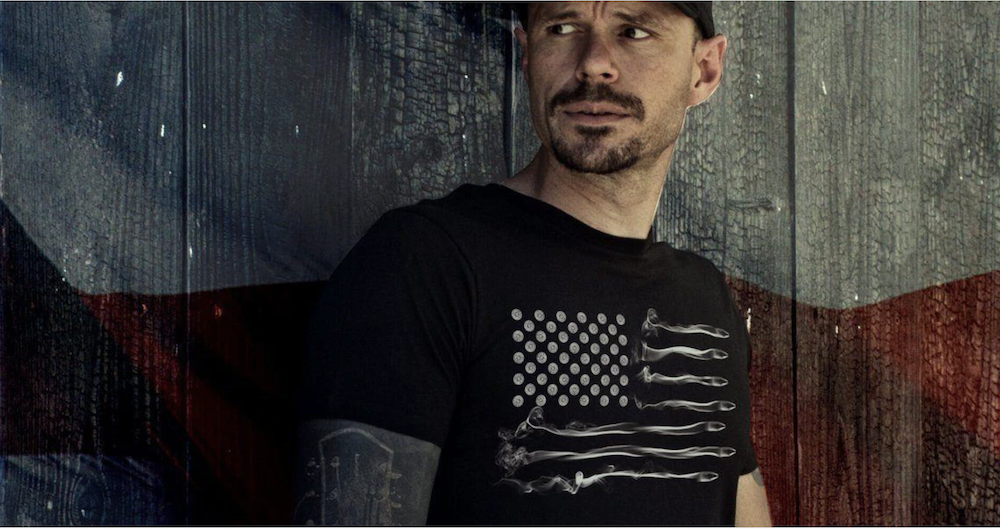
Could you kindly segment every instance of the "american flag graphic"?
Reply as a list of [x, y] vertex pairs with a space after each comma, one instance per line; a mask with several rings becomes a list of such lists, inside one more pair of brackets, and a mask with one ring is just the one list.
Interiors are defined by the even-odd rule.
[[[717, 420], [703, 420], [678, 424], [650, 425], [628, 422], [593, 425], [574, 421], [564, 425], [548, 424], [545, 418], [546, 408], [629, 407], [656, 410], [683, 410], [705, 413], [730, 412], [737, 404], [727, 400], [646, 399], [649, 386], [682, 386], [691, 384], [716, 388], [728, 385], [729, 381], [720, 376], [656, 371], [656, 363], [674, 355], [706, 362], [725, 360], [729, 355], [721, 346], [731, 336], [727, 330], [704, 324], [681, 325], [662, 323], [655, 309], [649, 309], [641, 327], [639, 343], [629, 343], [625, 315], [559, 311], [547, 315], [544, 310], [527, 311], [513, 309], [510, 315], [516, 327], [511, 336], [515, 344], [512, 406], [525, 409], [526, 418], [514, 430], [501, 429], [499, 435], [502, 441], [495, 460], [506, 475], [500, 480], [524, 493], [564, 492], [574, 494], [587, 487], [618, 477], [637, 479], [686, 479], [709, 483], [719, 477], [715, 472], [672, 473], [648, 462], [708, 457], [723, 458], [734, 456], [736, 449], [725, 446], [691, 446], [673, 449], [636, 444], [634, 440], [647, 436], [687, 436], [726, 429], [725, 423]], [[516, 477], [526, 466], [543, 461], [587, 461], [596, 463], [589, 473], [580, 470], [572, 477], [558, 475], [537, 477], [526, 481]], [[546, 436], [561, 438], [601, 438], [606, 444], [583, 451], [528, 449], [520, 442], [528, 438]], [[657, 338], [665, 333], [706, 335], [721, 342], [719, 347], [697, 348], [685, 345], [658, 347]], [[612, 458], [642, 458], [645, 462], [640, 468], [620, 468], [602, 463]]]

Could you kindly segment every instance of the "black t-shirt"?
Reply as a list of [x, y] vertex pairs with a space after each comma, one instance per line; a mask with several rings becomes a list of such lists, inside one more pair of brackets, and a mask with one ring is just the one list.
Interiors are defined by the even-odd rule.
[[431, 524], [634, 524], [733, 525], [738, 476], [757, 468], [749, 437], [748, 335], [720, 272], [706, 259], [652, 240], [615, 237], [592, 228], [552, 206], [496, 184], [484, 186], [464, 185], [448, 196], [387, 212], [336, 269], [314, 314], [306, 372], [307, 417], [354, 420], [431, 442], [443, 448], [428, 520]]

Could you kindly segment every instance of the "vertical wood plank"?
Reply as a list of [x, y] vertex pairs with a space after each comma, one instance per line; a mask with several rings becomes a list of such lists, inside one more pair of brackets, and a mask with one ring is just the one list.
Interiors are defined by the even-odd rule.
[[295, 429], [294, 390], [299, 373], [304, 326], [315, 297], [340, 255], [350, 248], [351, 120], [347, 6], [342, 4], [268, 3], [199, 3], [190, 5], [192, 173], [189, 188], [189, 257], [191, 274], [191, 419], [194, 443], [221, 486], [214, 494], [233, 498], [239, 511], [223, 523], [282, 524], [291, 520], [291, 459]]
[[[158, 360], [148, 351], [129, 350], [125, 344], [144, 337], [114, 334], [101, 323], [107, 305], [93, 303], [98, 296], [118, 298], [134, 290], [178, 290], [181, 266], [180, 193], [180, 47], [182, 31], [179, 5], [71, 4], [4, 4], [0, 18], [3, 89], [0, 199], [3, 203], [3, 340], [0, 344], [2, 431], [4, 524], [115, 524], [176, 523], [184, 514], [175, 511], [182, 484], [171, 479], [172, 457], [183, 457], [183, 443], [164, 442], [167, 433], [183, 429], [183, 416], [168, 397], [182, 392], [181, 379], [153, 377], [146, 367]], [[167, 304], [165, 323], [151, 327], [153, 340], [180, 341], [170, 323], [182, 319], [177, 306]], [[139, 319], [141, 315], [125, 313], [122, 321]]]
[[997, 50], [976, 45], [976, 38], [996, 29], [996, 5], [963, 5], [949, 9], [913, 4], [800, 4], [796, 12], [797, 65], [796, 94], [798, 283], [800, 300], [812, 306], [799, 312], [799, 401], [803, 521], [819, 524], [900, 524], [981, 523], [996, 519], [997, 429], [988, 418], [997, 413], [999, 388], [987, 371], [996, 367], [996, 271], [1000, 262], [997, 214]]
[[920, 381], [923, 395], [921, 481], [917, 503], [920, 513], [917, 523], [929, 525], [1000, 525], [1000, 146], [1000, 48], [989, 45], [1000, 30], [1000, 5], [965, 3], [949, 6], [931, 3], [921, 5], [918, 33], [920, 46], [920, 144], [921, 176], [917, 182], [921, 195], [920, 211], [926, 218], [922, 226], [929, 250], [918, 261], [925, 284], [942, 286], [923, 291], [920, 326], [923, 373]]
[[191, 4], [192, 160], [195, 172], [190, 189], [190, 223], [193, 227], [191, 291], [326, 279], [330, 265], [345, 253], [350, 211], [352, 106], [350, 96], [349, 4]]
[[840, 4], [824, 6], [796, 5], [796, 174], [798, 299], [815, 308], [798, 311], [800, 447], [803, 521], [819, 524], [916, 524], [912, 500], [916, 496], [918, 484], [920, 403], [918, 390], [905, 380], [918, 376], [920, 365], [914, 348], [901, 348], [911, 356], [897, 366], [888, 365], [888, 347], [916, 322], [912, 313], [888, 327], [883, 312], [845, 313], [815, 307], [845, 308], [882, 299], [900, 291], [899, 283], [908, 280], [906, 262], [896, 257], [919, 251], [917, 193], [911, 182], [918, 170], [917, 115], [917, 6], [900, 4]]
[[921, 381], [923, 400], [920, 491], [912, 500], [918, 510], [919, 523], [925, 525], [995, 525], [1000, 523], [1000, 270], [911, 294], [912, 306], [919, 307], [923, 371]]
[[503, 144], [505, 39], [510, 39], [502, 22], [502, 6], [495, 4], [425, 3], [358, 3], [352, 5], [351, 24], [353, 110], [352, 171], [352, 226], [359, 235], [385, 210], [425, 198], [442, 196], [462, 183], [486, 183], [503, 179], [507, 171]]
[[[531, 120], [530, 99], [530, 91], [522, 64], [524, 51], [519, 42], [512, 36], [507, 53], [509, 58], [507, 66], [509, 85], [508, 89], [509, 93], [508, 102], [510, 106], [508, 113], [510, 117], [507, 133], [511, 142], [511, 169], [508, 176], [512, 176], [529, 164], [541, 145]], [[525, 21], [516, 19], [517, 25], [523, 28]], [[508, 11], [504, 11], [502, 15], [507, 19], [511, 19]]]

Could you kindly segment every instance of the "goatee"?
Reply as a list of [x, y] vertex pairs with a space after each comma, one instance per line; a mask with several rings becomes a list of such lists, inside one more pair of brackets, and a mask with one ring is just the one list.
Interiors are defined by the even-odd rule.
[[606, 127], [595, 128], [591, 127], [578, 127], [576, 131], [585, 138], [583, 142], [573, 146], [559, 137], [552, 137], [552, 152], [557, 161], [571, 170], [577, 172], [597, 174], [609, 174], [632, 168], [639, 160], [644, 143], [638, 138], [631, 138], [622, 145], [610, 148], [603, 147], [600, 140], [611, 132], [610, 128]]
[[[638, 162], [645, 143], [639, 138], [631, 138], [621, 145], [610, 147], [603, 146], [602, 141], [614, 131], [611, 127], [576, 126], [574, 130], [584, 138], [582, 143], [572, 144], [555, 134], [551, 134], [553, 154], [557, 161], [571, 170], [578, 172], [598, 174], [609, 174], [631, 168]], [[548, 117], [552, 120], [556, 115], [556, 108], [578, 102], [606, 102], [614, 104], [629, 112], [632, 119], [642, 122], [645, 117], [645, 109], [641, 100], [634, 96], [616, 92], [610, 86], [603, 84], [582, 84], [573, 89], [560, 92], [553, 97], [548, 106]]]

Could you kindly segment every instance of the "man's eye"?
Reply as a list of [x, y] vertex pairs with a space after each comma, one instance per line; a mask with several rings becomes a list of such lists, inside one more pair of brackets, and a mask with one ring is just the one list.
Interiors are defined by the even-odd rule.
[[651, 34], [643, 30], [638, 28], [631, 27], [625, 29], [623, 33], [625, 36], [631, 39], [643, 39], [647, 38], [651, 36]]
[[549, 28], [549, 31], [554, 34], [559, 35], [567, 34], [576, 30], [571, 24], [555, 24]]

